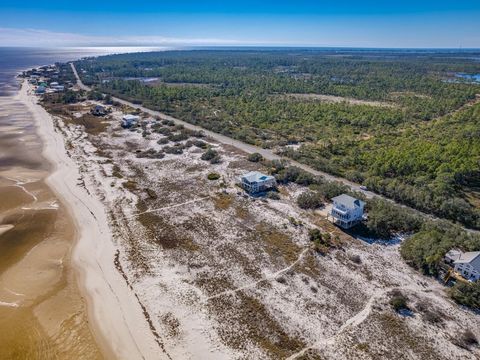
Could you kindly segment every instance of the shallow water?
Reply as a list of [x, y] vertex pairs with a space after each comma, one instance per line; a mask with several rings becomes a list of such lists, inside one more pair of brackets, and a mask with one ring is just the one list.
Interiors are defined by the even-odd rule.
[[77, 287], [76, 276], [70, 265], [70, 254], [75, 235], [72, 221], [65, 209], [44, 181], [52, 167], [41, 155], [42, 144], [35, 132], [34, 120], [24, 105], [14, 97], [19, 85], [15, 80], [15, 73], [20, 69], [39, 64], [48, 64], [56, 60], [62, 60], [69, 56], [78, 57], [78, 54], [71, 54], [23, 50], [0, 49], [0, 170], [0, 359], [94, 359], [102, 358], [88, 324], [86, 305]]

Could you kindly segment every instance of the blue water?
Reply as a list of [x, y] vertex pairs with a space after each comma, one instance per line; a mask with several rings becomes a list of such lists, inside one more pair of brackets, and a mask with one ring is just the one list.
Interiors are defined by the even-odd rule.
[[456, 77], [469, 81], [477, 83], [480, 83], [480, 74], [472, 74], [459, 73], [455, 74]]
[[132, 47], [90, 47], [46, 49], [36, 48], [12, 48], [0, 47], [0, 96], [4, 96], [13, 95], [18, 88], [18, 83], [16, 80], [16, 75], [23, 70], [44, 65], [48, 65], [57, 62], [65, 62], [79, 59], [85, 57], [128, 52], [136, 52], [158, 50], [158, 48]]

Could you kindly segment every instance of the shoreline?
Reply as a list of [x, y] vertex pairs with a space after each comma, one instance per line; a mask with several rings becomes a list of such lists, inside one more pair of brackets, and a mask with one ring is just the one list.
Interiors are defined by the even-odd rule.
[[29, 93], [30, 87], [27, 82], [23, 81], [19, 92], [16, 96], [30, 111], [35, 121], [36, 131], [43, 143], [42, 155], [49, 161], [52, 168], [46, 182], [62, 202], [71, 218], [75, 227], [75, 237], [71, 257], [71, 266], [76, 274], [78, 287], [87, 304], [89, 324], [95, 339], [105, 358], [151, 359], [158, 358], [159, 349], [145, 319], [138, 301], [114, 266], [114, 259], [117, 249], [114, 244], [103, 204], [76, 184], [79, 174], [76, 164], [67, 156], [62, 135], [55, 130], [52, 116], [37, 102], [36, 98]]

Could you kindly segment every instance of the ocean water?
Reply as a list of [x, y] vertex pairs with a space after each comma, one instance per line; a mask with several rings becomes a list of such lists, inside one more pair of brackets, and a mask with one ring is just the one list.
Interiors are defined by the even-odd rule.
[[70, 264], [70, 256], [75, 237], [73, 222], [63, 205], [45, 182], [52, 167], [41, 154], [43, 145], [37, 134], [33, 116], [16, 95], [19, 89], [19, 83], [15, 75], [28, 68], [85, 57], [115, 52], [110, 49], [34, 49], [0, 48], [0, 359], [98, 359], [102, 357], [87, 320], [87, 307], [77, 285], [77, 276]]

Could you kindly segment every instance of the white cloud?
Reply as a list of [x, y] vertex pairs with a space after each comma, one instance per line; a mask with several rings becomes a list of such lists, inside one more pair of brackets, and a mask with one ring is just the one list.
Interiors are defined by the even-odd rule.
[[55, 32], [47, 30], [26, 28], [25, 29], [11, 28], [0, 28], [0, 46], [32, 46], [49, 47], [72, 46], [163, 46], [186, 45], [264, 45], [268, 42], [260, 42], [256, 41], [208, 38], [177, 38], [158, 36], [121, 36], [117, 37], [113, 36], [94, 36], [72, 33]]

